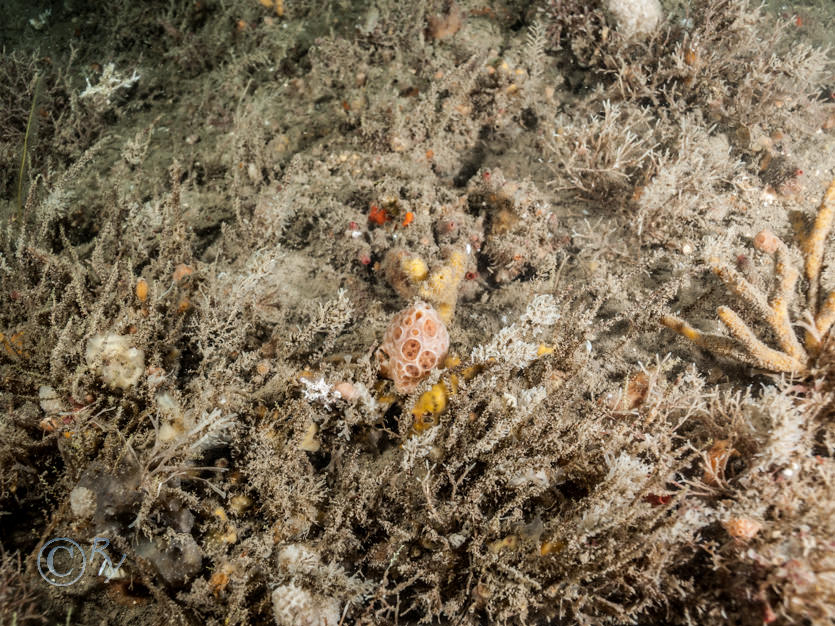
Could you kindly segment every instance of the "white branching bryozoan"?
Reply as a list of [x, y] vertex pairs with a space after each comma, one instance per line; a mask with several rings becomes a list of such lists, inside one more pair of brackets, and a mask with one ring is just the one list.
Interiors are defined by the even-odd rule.
[[521, 368], [525, 367], [539, 356], [539, 344], [529, 341], [546, 328], [553, 325], [561, 318], [556, 300], [553, 296], [544, 294], [535, 297], [528, 306], [525, 312], [517, 322], [500, 330], [489, 343], [476, 347], [470, 356], [474, 362], [484, 362], [493, 359]]

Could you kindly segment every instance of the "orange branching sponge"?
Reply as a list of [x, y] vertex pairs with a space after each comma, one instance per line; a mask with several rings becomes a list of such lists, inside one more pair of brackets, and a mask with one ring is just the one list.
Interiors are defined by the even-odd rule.
[[713, 271], [750, 310], [771, 329], [779, 346], [779, 350], [770, 347], [760, 340], [735, 311], [723, 305], [717, 309], [718, 317], [734, 337], [702, 333], [675, 316], [666, 315], [661, 318], [661, 323], [694, 343], [719, 355], [731, 358], [770, 371], [800, 375], [807, 375], [821, 347], [822, 340], [835, 321], [835, 291], [831, 292], [822, 303], [818, 302], [820, 276], [825, 242], [831, 230], [835, 213], [835, 179], [825, 193], [814, 224], [800, 246], [805, 262], [805, 274], [808, 281], [807, 302], [810, 320], [802, 325], [807, 329], [802, 344], [793, 328], [789, 313], [800, 271], [792, 263], [787, 246], [775, 235], [769, 231], [762, 231], [756, 235], [753, 242], [756, 249], [766, 254], [775, 255], [775, 281], [774, 294], [770, 300], [739, 273], [717, 259], [710, 260]]
[[449, 337], [446, 327], [436, 311], [428, 303], [418, 301], [395, 316], [386, 331], [383, 342], [377, 353], [381, 373], [394, 381], [396, 390], [400, 393], [410, 393], [428, 376], [431, 370], [443, 361], [449, 349]]

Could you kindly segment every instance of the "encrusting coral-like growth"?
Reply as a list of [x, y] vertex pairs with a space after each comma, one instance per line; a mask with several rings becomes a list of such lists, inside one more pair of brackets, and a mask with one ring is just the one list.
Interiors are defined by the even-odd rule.
[[790, 310], [800, 272], [793, 264], [789, 249], [777, 236], [768, 231], [760, 231], [753, 240], [756, 250], [775, 256], [775, 290], [770, 300], [737, 271], [716, 259], [711, 260], [712, 269], [736, 296], [740, 299], [772, 330], [781, 349], [775, 350], [762, 341], [737, 313], [725, 306], [720, 306], [717, 311], [719, 318], [732, 334], [733, 338], [699, 331], [677, 317], [665, 314], [660, 322], [698, 345], [720, 356], [728, 357], [769, 371], [795, 374], [801, 376], [808, 375], [821, 348], [821, 344], [835, 321], [835, 289], [822, 302], [818, 301], [820, 277], [825, 242], [830, 233], [835, 215], [835, 179], [825, 192], [815, 220], [801, 246], [805, 262], [805, 277], [808, 282], [807, 294], [808, 320], [801, 324], [806, 330], [803, 343], [797, 338], [790, 316]]

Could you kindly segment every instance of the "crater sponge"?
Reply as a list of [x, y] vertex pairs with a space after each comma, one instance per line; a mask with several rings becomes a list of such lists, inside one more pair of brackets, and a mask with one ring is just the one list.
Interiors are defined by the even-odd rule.
[[415, 389], [418, 384], [428, 376], [431, 370], [444, 360], [449, 348], [449, 336], [444, 323], [436, 311], [428, 304], [422, 301], [417, 301], [411, 306], [397, 314], [388, 326], [382, 344], [377, 353], [381, 373], [394, 381], [396, 390], [400, 393], [409, 393]]

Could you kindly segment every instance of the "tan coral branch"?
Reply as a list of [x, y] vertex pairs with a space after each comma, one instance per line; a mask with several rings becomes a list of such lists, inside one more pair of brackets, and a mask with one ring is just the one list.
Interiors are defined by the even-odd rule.
[[759, 340], [741, 318], [731, 308], [721, 306], [716, 310], [719, 318], [732, 334], [742, 345], [748, 361], [757, 367], [777, 372], [798, 373], [805, 369], [805, 365], [789, 355], [768, 347], [765, 343]]
[[831, 230], [833, 221], [835, 217], [835, 179], [833, 179], [825, 193], [814, 223], [808, 235], [803, 242], [801, 248], [805, 257], [805, 271], [806, 277], [809, 281], [809, 304], [813, 311], [817, 312], [817, 295], [819, 278], [821, 269], [825, 242]]
[[664, 315], [661, 319], [662, 324], [699, 346], [715, 354], [739, 361], [745, 360], [743, 351], [736, 341], [721, 335], [704, 333], [692, 327], [685, 321], [677, 317], [668, 315]]
[[757, 250], [775, 256], [774, 274], [775, 284], [773, 296], [769, 300], [764, 293], [749, 282], [737, 271], [715, 258], [710, 260], [713, 272], [727, 285], [728, 289], [744, 302], [753, 313], [773, 331], [781, 350], [773, 349], [760, 340], [736, 312], [725, 306], [718, 307], [718, 316], [734, 338], [705, 334], [691, 327], [684, 321], [672, 316], [662, 316], [661, 323], [698, 345], [715, 353], [771, 371], [801, 375], [808, 375], [814, 359], [819, 354], [821, 341], [835, 323], [835, 292], [830, 293], [819, 307], [817, 297], [825, 244], [835, 219], [835, 179], [825, 192], [813, 226], [801, 246], [805, 263], [805, 273], [808, 280], [807, 302], [811, 312], [807, 312], [808, 323], [799, 324], [807, 329], [802, 344], [793, 328], [790, 311], [800, 272], [792, 262], [789, 248], [769, 230], [759, 231], [752, 243]]
[[778, 289], [770, 304], [765, 296], [745, 279], [740, 273], [715, 259], [711, 259], [712, 269], [725, 283], [731, 291], [746, 303], [761, 319], [767, 323], [774, 333], [782, 350], [794, 360], [804, 362], [808, 360], [808, 356], [795, 335], [788, 312], [788, 307], [792, 299], [794, 286], [799, 274], [797, 270], [790, 266], [785, 245], [775, 247], [777, 254], [776, 270]]
[[752, 285], [737, 271], [715, 258], [710, 258], [710, 263], [712, 271], [725, 283], [729, 290], [742, 300], [762, 318], [767, 318], [771, 316], [772, 312], [764, 295], [760, 292]]
[[[835, 290], [829, 294], [820, 308], [817, 315], [813, 321], [814, 323], [807, 326], [807, 331], [805, 337], [806, 344], [810, 352], [815, 355], [819, 354], [821, 347], [821, 339], [830, 329], [835, 321]], [[812, 326], [813, 330], [809, 327]]]
[[787, 247], [778, 239], [779, 244], [776, 250], [775, 270], [777, 289], [769, 304], [771, 310], [765, 319], [774, 332], [781, 348], [784, 352], [793, 358], [804, 363], [808, 362], [809, 356], [799, 341], [793, 328], [789, 314], [789, 306], [794, 299], [795, 287], [800, 273], [792, 263]]

